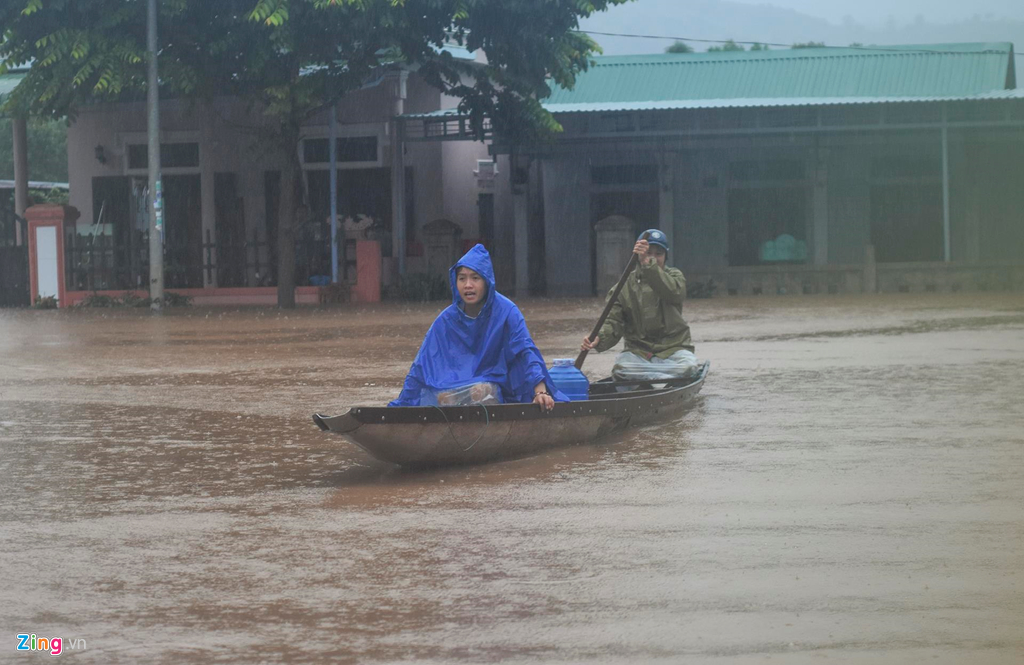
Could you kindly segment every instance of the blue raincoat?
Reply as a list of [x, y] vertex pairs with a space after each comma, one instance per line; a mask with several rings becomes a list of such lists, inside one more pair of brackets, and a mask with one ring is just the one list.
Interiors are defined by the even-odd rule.
[[[555, 401], [568, 401], [567, 397], [555, 389], [541, 354], [532, 340], [521, 312], [513, 302], [496, 291], [494, 273], [490, 256], [482, 245], [476, 244], [449, 270], [453, 303], [439, 314], [429, 329], [407, 376], [401, 395], [388, 406], [420, 406], [423, 390], [439, 391], [462, 387], [481, 382], [491, 382], [500, 386], [502, 402], [531, 403], [534, 398], [534, 387], [543, 380]], [[482, 276], [488, 285], [485, 303], [475, 319], [464, 314], [457, 286], [456, 272], [463, 265]]]

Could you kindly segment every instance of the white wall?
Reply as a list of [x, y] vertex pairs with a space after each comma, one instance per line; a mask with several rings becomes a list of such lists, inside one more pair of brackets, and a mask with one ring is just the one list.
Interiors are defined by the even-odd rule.
[[473, 172], [477, 167], [477, 160], [490, 160], [487, 150], [487, 146], [479, 142], [447, 142], [442, 145], [443, 180], [442, 189], [444, 196], [444, 216], [460, 225], [463, 230], [463, 238], [479, 237], [479, 217], [477, 203], [477, 196], [480, 191]]
[[[443, 176], [442, 187], [444, 202], [444, 216], [463, 227], [463, 238], [479, 237], [479, 218], [477, 199], [480, 190], [473, 172], [477, 167], [477, 160], [490, 160], [487, 145], [481, 142], [471, 141], [443, 142], [442, 153]], [[442, 94], [440, 98], [440, 108], [445, 109], [457, 108], [460, 99]], [[504, 222], [497, 219], [498, 212], [496, 208], [495, 227]], [[472, 85], [472, 81], [467, 78], [464, 82], [468, 85]]]
[[[276, 156], [253, 130], [267, 123], [263, 115], [233, 98], [220, 98], [210, 106], [167, 100], [161, 104], [162, 141], [197, 141], [200, 145], [203, 229], [215, 228], [214, 173], [235, 172], [240, 195], [244, 200], [247, 238], [255, 228], [265, 229], [264, 172], [281, 169]], [[79, 227], [83, 230], [93, 224], [92, 178], [99, 176], [124, 176], [126, 168], [126, 144], [129, 134], [133, 143], [146, 142], [147, 122], [145, 103], [97, 105], [83, 109], [68, 131], [69, 203], [80, 211]], [[472, 173], [477, 155], [486, 155], [485, 145], [465, 143], [445, 146], [435, 143], [408, 144], [405, 161], [413, 170], [414, 198], [407, 205], [415, 206], [415, 217], [418, 227], [440, 217], [449, 217], [464, 227], [467, 238], [477, 234], [476, 183]], [[347, 125], [379, 124], [382, 130], [383, 167], [391, 162], [389, 123], [394, 107], [393, 86], [386, 80], [379, 85], [350, 95], [336, 107], [340, 135], [345, 135]], [[441, 103], [440, 93], [413, 76], [408, 81], [405, 113], [437, 111]], [[311, 119], [305, 130], [311, 134], [327, 136], [330, 115], [326, 110]], [[102, 144], [107, 161], [101, 165], [95, 158], [95, 146]], [[442, 163], [445, 158], [454, 161], [450, 168]]]

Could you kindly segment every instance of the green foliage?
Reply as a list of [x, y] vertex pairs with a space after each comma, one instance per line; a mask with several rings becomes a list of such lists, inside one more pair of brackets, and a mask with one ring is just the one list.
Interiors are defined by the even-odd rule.
[[48, 190], [30, 190], [30, 200], [34, 203], [47, 203], [61, 205], [69, 205], [69, 191], [55, 187]]
[[320, 288], [320, 305], [329, 305], [349, 302], [351, 295], [351, 288], [349, 284], [345, 283], [332, 283]]
[[709, 47], [706, 52], [727, 52], [744, 51], [744, 46], [737, 44], [734, 40], [730, 39], [720, 45]]
[[814, 48], [823, 48], [826, 46], [824, 42], [816, 42], [811, 41], [807, 42], [801, 43], [796, 43], [792, 45], [791, 49]]
[[[458, 110], [469, 117], [469, 128], [482, 140], [488, 120], [499, 143], [516, 144], [547, 139], [562, 128], [541, 104], [555, 84], [570, 89], [601, 48], [579, 28], [579, 20], [628, 0], [163, 0], [158, 3], [160, 93], [193, 101], [211, 101], [215, 96], [236, 95], [263, 113], [267, 121], [255, 129], [281, 163], [282, 189], [279, 235], [286, 242], [303, 201], [292, 196], [301, 175], [296, 152], [302, 124], [340, 98], [402, 65], [414, 69], [429, 85], [459, 100]], [[79, 107], [92, 102], [140, 99], [146, 88], [146, 3], [121, 0], [6, 0], [0, 3], [0, 74], [10, 67], [33, 65], [0, 110], [54, 118], [73, 117]], [[293, 307], [294, 268], [288, 252], [278, 253], [279, 304]], [[487, 65], [456, 58], [444, 48], [455, 45], [484, 54]]]
[[56, 309], [58, 306], [58, 299], [54, 296], [37, 296], [34, 302], [33, 307], [37, 309]]
[[[127, 291], [119, 298], [93, 292], [86, 296], [78, 305], [79, 307], [98, 308], [112, 308], [116, 307], [135, 308], [149, 307], [153, 302], [151, 298], [140, 296], [131, 291]], [[190, 306], [193, 300], [191, 296], [166, 291], [164, 295], [164, 304], [168, 307], [177, 307]]]
[[193, 301], [193, 297], [188, 295], [181, 294], [171, 291], [165, 291], [164, 296], [164, 302], [167, 307], [182, 307], [191, 306]]
[[452, 295], [450, 284], [447, 275], [430, 275], [422, 273], [410, 273], [401, 278], [397, 284], [392, 286], [388, 294], [388, 298], [420, 302], [443, 300], [449, 300]]
[[693, 53], [694, 49], [688, 44], [677, 39], [672, 45], [666, 47], [665, 52], [668, 53]]
[[758, 43], [754, 43], [749, 49], [749, 51], [766, 51], [770, 50], [769, 46], [765, 44]]
[[717, 288], [717, 284], [710, 278], [705, 282], [699, 281], [687, 282], [687, 298], [692, 299], [703, 299], [712, 298]]
[[118, 306], [120, 305], [120, 301], [110, 296], [93, 292], [86, 296], [78, 305], [79, 307], [96, 308], [108, 308]]
[[119, 305], [125, 307], [147, 307], [151, 304], [152, 299], [147, 297], [139, 296], [130, 291], [126, 291], [120, 298]]
[[[28, 155], [30, 168], [29, 179], [39, 181], [68, 182], [67, 145], [67, 125], [62, 121], [32, 119], [27, 124]], [[12, 120], [8, 118], [0, 118], [0, 179], [14, 179], [13, 158], [13, 141]]]
[[[472, 116], [471, 126], [481, 134], [487, 117], [507, 141], [536, 139], [561, 129], [538, 102], [549, 95], [551, 83], [571, 88], [600, 47], [578, 28], [580, 19], [628, 0], [319, 0], [167, 0], [159, 2], [160, 73], [162, 90], [171, 95], [207, 98], [230, 91], [251, 98], [283, 128], [278, 137], [290, 142], [295, 134], [289, 131], [325, 105], [359, 87], [396, 61], [416, 66], [429, 83], [461, 100], [459, 110]], [[57, 117], [72, 115], [79, 106], [93, 100], [122, 100], [126, 94], [138, 99], [146, 85], [145, 3], [114, 0], [10, 0], [1, 4], [0, 69], [32, 63], [32, 68], [6, 102], [6, 108]], [[441, 47], [452, 43], [487, 54], [487, 67], [454, 58]]]

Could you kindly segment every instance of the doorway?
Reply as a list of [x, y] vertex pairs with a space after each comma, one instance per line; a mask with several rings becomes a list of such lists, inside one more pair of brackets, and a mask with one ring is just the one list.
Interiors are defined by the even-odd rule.
[[165, 287], [170, 288], [202, 288], [204, 284], [203, 273], [204, 268], [201, 205], [201, 182], [199, 174], [164, 176], [163, 183], [165, 246]]
[[730, 189], [728, 195], [728, 258], [730, 266], [753, 266], [761, 263], [761, 248], [766, 242], [776, 240], [780, 235], [789, 234], [799, 243], [806, 242], [807, 212], [807, 191], [805, 187], [750, 187]]
[[900, 262], [941, 261], [944, 257], [942, 184], [915, 184], [880, 184], [871, 186], [871, 241], [874, 246], [877, 262]]
[[244, 199], [238, 195], [236, 174], [231, 172], [214, 173], [215, 240], [216, 244], [217, 285], [221, 287], [246, 287], [247, 259], [247, 251], [244, 206]]

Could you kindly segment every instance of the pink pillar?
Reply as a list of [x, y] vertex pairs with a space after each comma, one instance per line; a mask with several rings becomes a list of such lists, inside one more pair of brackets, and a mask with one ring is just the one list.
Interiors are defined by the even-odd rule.
[[30, 275], [30, 300], [33, 304], [39, 297], [53, 296], [57, 298], [59, 308], [67, 306], [65, 295], [64, 252], [64, 229], [66, 224], [73, 224], [80, 214], [74, 207], [49, 204], [30, 206], [24, 213], [28, 223], [29, 269]]
[[382, 268], [381, 249], [379, 241], [359, 240], [356, 243], [356, 260], [357, 276], [356, 283], [351, 289], [351, 298], [352, 302], [368, 303], [381, 301], [381, 286]]

